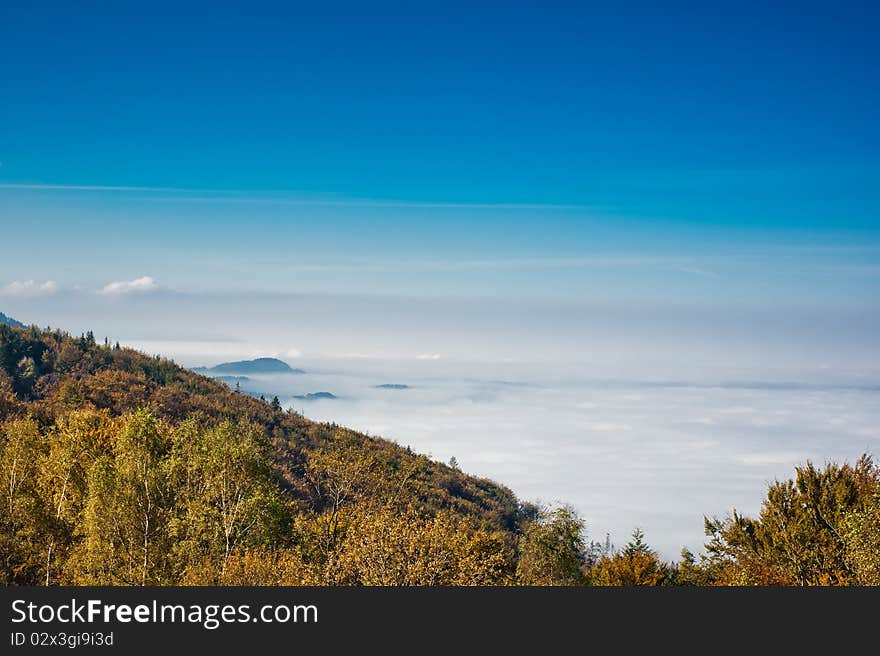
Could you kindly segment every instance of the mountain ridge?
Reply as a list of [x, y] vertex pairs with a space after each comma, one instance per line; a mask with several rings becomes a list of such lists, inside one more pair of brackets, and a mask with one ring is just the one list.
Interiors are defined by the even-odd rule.
[[323, 391], [308, 393], [292, 397], [299, 400], [305, 400], [310, 401], [314, 400], [331, 399], [335, 399], [339, 398], [334, 394], [329, 392]]

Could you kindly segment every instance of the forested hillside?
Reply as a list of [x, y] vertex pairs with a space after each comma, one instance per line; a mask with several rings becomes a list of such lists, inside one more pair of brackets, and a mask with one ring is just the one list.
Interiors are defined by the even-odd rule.
[[511, 584], [584, 585], [745, 584], [839, 584], [880, 583], [880, 472], [867, 456], [854, 465], [799, 468], [796, 480], [772, 485], [760, 518], [707, 519], [708, 553], [699, 560], [685, 552], [678, 564], [663, 563], [637, 530], [623, 549], [586, 541], [583, 521], [569, 508], [543, 509], [519, 502], [507, 488], [417, 455], [406, 448], [331, 424], [315, 423], [278, 405], [230, 390], [226, 385], [162, 359], [96, 340], [91, 333], [76, 338], [61, 332], [1, 325], [0, 340], [0, 581], [9, 584], [197, 584], [464, 585]]

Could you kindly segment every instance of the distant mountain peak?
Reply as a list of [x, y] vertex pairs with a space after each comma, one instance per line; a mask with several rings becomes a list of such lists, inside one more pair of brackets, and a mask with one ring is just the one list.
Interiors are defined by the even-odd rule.
[[292, 397], [301, 400], [310, 400], [333, 399], [337, 399], [337, 396], [329, 392], [315, 392], [302, 395]]
[[196, 367], [193, 370], [199, 373], [206, 373], [210, 375], [217, 374], [278, 374], [282, 373], [293, 374], [303, 374], [305, 371], [293, 368], [285, 362], [276, 358], [266, 357], [256, 358], [256, 359], [222, 363], [209, 368], [201, 367]]

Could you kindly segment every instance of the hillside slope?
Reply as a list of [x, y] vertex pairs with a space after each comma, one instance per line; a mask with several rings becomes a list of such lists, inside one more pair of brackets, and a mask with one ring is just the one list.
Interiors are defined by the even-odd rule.
[[[511, 544], [523, 512], [511, 491], [491, 481], [473, 477], [393, 443], [330, 424], [312, 422], [298, 414], [229, 389], [225, 384], [181, 367], [171, 361], [106, 343], [98, 344], [91, 333], [75, 338], [62, 332], [14, 328], [0, 325], [0, 424], [12, 449], [20, 438], [25, 458], [40, 463], [29, 485], [18, 490], [34, 525], [15, 528], [17, 556], [8, 558], [7, 582], [140, 582], [121, 575], [122, 565], [110, 572], [81, 565], [82, 560], [113, 559], [100, 553], [108, 545], [86, 546], [90, 538], [88, 526], [102, 499], [95, 500], [99, 465], [104, 462], [117, 486], [131, 451], [142, 447], [121, 444], [132, 435], [156, 434], [150, 456], [168, 489], [180, 485], [170, 472], [181, 457], [183, 472], [194, 466], [191, 461], [251, 445], [259, 456], [241, 470], [253, 489], [265, 463], [267, 485], [253, 503], [270, 496], [283, 511], [269, 537], [243, 539], [239, 544], [261, 549], [280, 544], [300, 545], [300, 560], [327, 563], [338, 535], [349, 526], [358, 508], [389, 509], [427, 521], [442, 514], [448, 521], [464, 522], [470, 530], [496, 533]], [[210, 561], [215, 552], [202, 544], [175, 566], [156, 565], [156, 576], [142, 571], [144, 582], [164, 583], [194, 576], [193, 563]], [[188, 521], [199, 523], [209, 511], [222, 515], [221, 507], [193, 512], [176, 496], [160, 521], [167, 523], [169, 545], [180, 544], [178, 512], [190, 513]], [[57, 542], [56, 554], [64, 551], [69, 561], [48, 571], [39, 563], [57, 557], [43, 553], [46, 540]], [[234, 550], [221, 518], [217, 522], [224, 571]], [[90, 443], [85, 454], [68, 452], [77, 439]], [[85, 437], [70, 428], [76, 421], [88, 426]], [[69, 479], [73, 472], [79, 475], [78, 488], [72, 490]], [[70, 509], [63, 508], [75, 493], [81, 497]], [[226, 454], [216, 468], [239, 456]], [[51, 467], [67, 467], [60, 479]], [[115, 559], [124, 540], [112, 546]], [[205, 468], [200, 475], [208, 479], [214, 470]], [[58, 465], [73, 459], [78, 466]]]

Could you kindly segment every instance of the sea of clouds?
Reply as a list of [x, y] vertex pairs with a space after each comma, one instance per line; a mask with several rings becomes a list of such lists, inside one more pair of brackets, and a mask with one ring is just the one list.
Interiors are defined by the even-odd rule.
[[[445, 462], [454, 456], [464, 471], [506, 484], [523, 500], [572, 503], [585, 518], [591, 538], [623, 544], [637, 525], [665, 558], [675, 558], [683, 545], [698, 552], [704, 541], [702, 515], [725, 515], [733, 508], [755, 514], [771, 480], [790, 477], [799, 462], [852, 461], [865, 451], [880, 455], [880, 313], [877, 308], [844, 304], [817, 306], [747, 306], [730, 301], [708, 304], [558, 300], [414, 298], [360, 295], [227, 293], [183, 294], [163, 289], [151, 280], [138, 279], [109, 293], [69, 290], [46, 294], [4, 295], [4, 312], [20, 320], [94, 334], [193, 366], [264, 356], [280, 357], [307, 374], [253, 377], [243, 388], [270, 397], [277, 394], [283, 404], [319, 421], [331, 421], [393, 440]], [[309, 401], [295, 397], [327, 391], [339, 398]], [[384, 384], [408, 385], [410, 389], [378, 388]]]
[[[278, 394], [283, 405], [314, 419], [341, 424], [393, 440], [446, 462], [454, 456], [464, 471], [505, 483], [524, 500], [573, 504], [586, 519], [591, 538], [601, 540], [608, 532], [615, 543], [623, 544], [634, 527], [639, 526], [664, 556], [673, 559], [684, 545], [697, 552], [703, 544], [703, 515], [725, 515], [733, 509], [755, 514], [768, 482], [790, 476], [796, 463], [853, 460], [864, 451], [878, 452], [880, 445], [880, 390], [870, 387], [696, 383], [647, 381], [571, 380], [561, 383], [384, 373], [374, 362], [363, 368], [349, 362], [331, 369], [314, 362], [305, 375], [253, 376], [243, 388], [267, 395]], [[307, 400], [296, 397], [320, 391], [333, 393], [337, 399]], [[381, 388], [388, 384], [409, 385], [408, 389]]]

